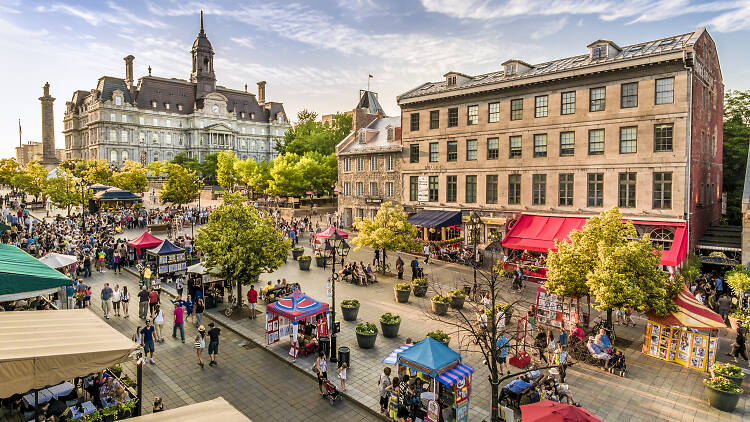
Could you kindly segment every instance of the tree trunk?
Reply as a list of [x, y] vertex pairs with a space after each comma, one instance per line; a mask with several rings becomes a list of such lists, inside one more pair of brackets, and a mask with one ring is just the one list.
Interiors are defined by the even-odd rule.
[[241, 288], [242, 284], [239, 279], [238, 281], [237, 279], [237, 310], [242, 309], [242, 298], [243, 300], [242, 294], [242, 290]]
[[382, 249], [381, 258], [381, 263], [380, 263], [382, 270], [382, 274], [385, 275], [386, 273], [386, 269], [385, 248]]
[[612, 319], [612, 313], [613, 313], [612, 309], [608, 309], [607, 312], [607, 317], [606, 319], [607, 327], [609, 330], [613, 326]]

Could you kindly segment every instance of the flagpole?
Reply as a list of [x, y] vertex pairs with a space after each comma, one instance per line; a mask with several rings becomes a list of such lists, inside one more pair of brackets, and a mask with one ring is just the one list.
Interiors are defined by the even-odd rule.
[[19, 117], [19, 147], [23, 146], [22, 145], [22, 132], [21, 121]]

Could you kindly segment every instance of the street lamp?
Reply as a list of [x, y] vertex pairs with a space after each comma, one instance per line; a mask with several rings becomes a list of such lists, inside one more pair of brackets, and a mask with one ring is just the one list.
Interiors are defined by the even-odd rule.
[[335, 267], [337, 254], [341, 257], [341, 264], [344, 265], [344, 259], [348, 254], [350, 250], [350, 247], [346, 240], [338, 234], [338, 230], [334, 228], [334, 231], [325, 242], [324, 250], [332, 255], [332, 275], [331, 279], [332, 287], [332, 295], [331, 318], [332, 322], [331, 331], [331, 362], [337, 362], [336, 351], [336, 319], [335, 284], [338, 277]]
[[86, 209], [85, 198], [85, 189], [90, 187], [88, 186], [90, 186], [84, 179], [80, 179], [81, 193], [81, 206], [82, 226], [82, 230], [85, 235], [86, 233], [85, 210]]
[[198, 213], [194, 212], [191, 208], [191, 238], [195, 239], [194, 238], [194, 228], [196, 215], [200, 216], [200, 191], [202, 188], [202, 182], [199, 178], [195, 180], [195, 186], [198, 191]]
[[479, 253], [478, 248], [480, 231], [482, 226], [482, 222], [481, 219], [476, 211], [473, 211], [470, 217], [467, 225], [472, 237], [472, 241], [474, 249], [473, 270], [473, 286], [472, 291], [475, 298], [476, 296], [478, 287], [477, 282], [477, 267], [479, 263]]

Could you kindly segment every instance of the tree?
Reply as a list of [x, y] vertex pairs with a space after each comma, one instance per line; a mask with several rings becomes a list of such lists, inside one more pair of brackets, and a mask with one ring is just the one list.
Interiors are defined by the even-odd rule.
[[5, 158], [0, 160], [0, 185], [12, 185], [12, 181], [14, 176], [20, 172], [21, 166], [16, 160], [15, 158]]
[[723, 138], [723, 191], [727, 196], [727, 223], [733, 225], [742, 225], [741, 203], [744, 186], [744, 177], [748, 155], [748, 140], [750, 140], [750, 91], [728, 91], [725, 96], [725, 108]]
[[108, 185], [112, 183], [113, 170], [106, 161], [96, 159], [94, 160], [90, 160], [86, 165], [86, 169], [84, 174], [84, 178], [88, 183], [93, 184], [98, 183]]
[[237, 306], [241, 307], [242, 297], [241, 286], [250, 284], [258, 280], [259, 275], [264, 272], [273, 272], [283, 264], [291, 246], [291, 241], [283, 237], [269, 217], [262, 217], [254, 207], [246, 205], [242, 196], [238, 193], [229, 193], [224, 195], [224, 203], [211, 212], [208, 223], [196, 235], [196, 247], [204, 253], [206, 265], [209, 269], [219, 269], [224, 277], [232, 282], [237, 282]]
[[276, 147], [279, 154], [294, 153], [301, 156], [308, 152], [316, 152], [324, 156], [334, 153], [336, 145], [352, 131], [352, 116], [338, 113], [334, 116], [331, 123], [324, 123], [316, 121], [317, 113], [302, 109], [297, 116], [297, 123], [286, 132], [283, 140], [277, 143]]
[[271, 179], [270, 170], [274, 162], [264, 160], [257, 162], [251, 159], [247, 159], [241, 161], [238, 165], [238, 169], [240, 180], [251, 190], [255, 193], [264, 193], [268, 190]]
[[203, 161], [200, 162], [199, 173], [202, 179], [207, 183], [211, 184], [216, 183], [217, 174], [218, 158], [218, 153], [211, 153], [203, 155]]
[[306, 185], [300, 167], [296, 166], [300, 159], [299, 155], [292, 153], [287, 153], [277, 157], [274, 161], [273, 166], [270, 170], [271, 179], [269, 183], [268, 193], [281, 196], [299, 197], [304, 194]]
[[186, 168], [191, 171], [198, 172], [200, 171], [200, 163], [194, 158], [188, 157], [187, 153], [177, 153], [171, 162], [172, 163], [177, 164], [182, 166]]
[[147, 170], [141, 165], [141, 163], [128, 160], [124, 164], [122, 170], [113, 174], [112, 178], [113, 182], [112, 183], [115, 187], [135, 193], [140, 193], [146, 191], [148, 188]]
[[[390, 251], [403, 250], [407, 251], [416, 249], [417, 228], [407, 221], [407, 215], [401, 206], [388, 202], [382, 204], [374, 219], [367, 219], [357, 218], [354, 225], [358, 232], [356, 237], [352, 241], [358, 251], [363, 247], [369, 247], [376, 250]], [[385, 272], [385, 260], [381, 258], [381, 268], [384, 275]]]
[[17, 188], [37, 198], [41, 194], [46, 183], [46, 179], [48, 174], [46, 168], [37, 162], [30, 162], [23, 167], [12, 179], [12, 185]]
[[85, 192], [83, 196], [77, 187], [77, 181], [70, 170], [59, 167], [56, 172], [56, 177], [51, 178], [46, 180], [45, 186], [43, 191], [49, 198], [52, 203], [59, 208], [66, 208], [68, 217], [70, 215], [71, 207], [80, 204], [85, 201]]
[[188, 170], [179, 165], [169, 163], [167, 166], [167, 177], [162, 189], [159, 192], [159, 198], [162, 203], [171, 203], [177, 205], [183, 205], [191, 202], [197, 198], [198, 194], [198, 179], [196, 173]]
[[726, 274], [726, 282], [731, 288], [738, 300], [738, 308], [742, 309], [744, 302], [742, 299], [744, 292], [750, 288], [750, 277], [748, 277], [748, 271], [746, 267], [742, 265], [737, 265]]
[[238, 160], [233, 151], [223, 151], [218, 153], [217, 164], [216, 179], [220, 186], [232, 192], [239, 179], [239, 174], [237, 166]]

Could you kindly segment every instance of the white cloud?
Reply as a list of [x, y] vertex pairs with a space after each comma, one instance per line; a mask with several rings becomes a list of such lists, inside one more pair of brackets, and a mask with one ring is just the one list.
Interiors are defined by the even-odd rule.
[[253, 39], [249, 37], [231, 37], [230, 40], [235, 43], [246, 48], [250, 48], [251, 49], [255, 47], [254, 44]]
[[148, 19], [143, 16], [134, 14], [127, 9], [111, 1], [106, 4], [115, 14], [102, 11], [96, 11], [77, 6], [61, 3], [54, 3], [48, 6], [38, 6], [35, 11], [46, 13], [59, 13], [76, 17], [82, 19], [92, 26], [99, 26], [104, 24], [121, 25], [127, 23], [146, 26], [150, 28], [162, 28], [167, 26], [160, 20]]
[[707, 24], [710, 28], [720, 32], [730, 32], [750, 29], [750, 3], [746, 3], [743, 7], [733, 12], [720, 15], [710, 20]]
[[568, 18], [563, 16], [559, 21], [544, 25], [534, 32], [530, 34], [530, 39], [541, 39], [554, 34], [562, 30], [567, 24]]

